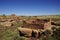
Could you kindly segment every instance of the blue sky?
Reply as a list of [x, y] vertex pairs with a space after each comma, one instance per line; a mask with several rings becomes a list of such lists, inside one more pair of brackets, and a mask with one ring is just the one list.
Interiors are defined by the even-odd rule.
[[28, 15], [27, 16], [33, 15], [31, 16], [36, 15], [53, 15], [60, 14], [60, 0], [0, 0], [0, 15], [4, 14], [8, 15], [12, 14], [21, 15], [26, 15], [24, 16]]

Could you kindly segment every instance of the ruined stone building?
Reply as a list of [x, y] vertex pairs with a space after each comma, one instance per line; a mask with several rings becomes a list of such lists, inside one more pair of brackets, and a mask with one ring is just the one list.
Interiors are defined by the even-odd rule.
[[51, 27], [51, 19], [36, 19], [32, 20], [26, 20], [28, 21], [24, 20], [23, 22], [23, 26], [21, 27], [26, 28], [37, 29], [50, 29]]
[[19, 20], [19, 16], [17, 16], [14, 14], [13, 13], [10, 17], [15, 20]]
[[51, 19], [30, 19], [32, 20], [28, 19], [30, 20], [23, 20], [23, 26], [22, 27], [18, 27], [20, 37], [21, 36], [29, 37], [40, 38], [41, 33], [41, 30], [43, 30], [42, 32], [44, 32], [44, 30], [50, 29], [51, 29]]

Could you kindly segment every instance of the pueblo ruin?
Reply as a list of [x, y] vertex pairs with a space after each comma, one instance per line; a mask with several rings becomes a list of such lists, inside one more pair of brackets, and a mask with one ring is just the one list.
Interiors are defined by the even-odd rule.
[[29, 20], [31, 19], [27, 20], [23, 20], [23, 26], [22, 27], [18, 27], [19, 32], [20, 36], [31, 37], [39, 38], [42, 31], [47, 30], [47, 29], [50, 30], [51, 28], [51, 19], [37, 19], [39, 18], [35, 19]]

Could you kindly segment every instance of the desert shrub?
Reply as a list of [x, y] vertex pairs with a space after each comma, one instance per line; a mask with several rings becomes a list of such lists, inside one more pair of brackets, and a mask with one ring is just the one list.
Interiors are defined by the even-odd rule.
[[3, 27], [2, 31], [0, 31], [0, 40], [24, 40], [24, 38], [19, 36], [19, 31], [18, 33], [17, 27], [13, 27], [15, 26], [11, 27], [7, 28], [9, 27]]
[[59, 28], [55, 31], [53, 31], [53, 36], [52, 37], [56, 39], [54, 40], [60, 40], [60, 28]]

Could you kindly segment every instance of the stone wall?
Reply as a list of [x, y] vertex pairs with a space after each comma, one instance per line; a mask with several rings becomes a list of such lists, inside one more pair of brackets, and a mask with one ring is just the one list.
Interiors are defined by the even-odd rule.
[[37, 29], [47, 29], [51, 27], [51, 19], [34, 19], [36, 20], [31, 20], [25, 21], [27, 20], [23, 21], [23, 27], [26, 28]]

